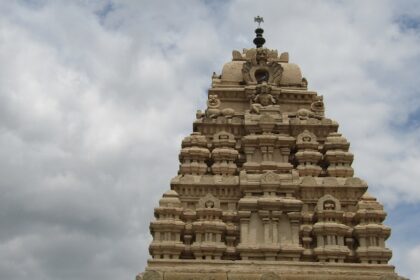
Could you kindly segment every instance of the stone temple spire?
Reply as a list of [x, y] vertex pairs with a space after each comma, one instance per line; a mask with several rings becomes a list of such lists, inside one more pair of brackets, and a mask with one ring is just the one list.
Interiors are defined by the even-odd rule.
[[[353, 158], [348, 140], [338, 131], [338, 123], [326, 116], [323, 96], [308, 88], [308, 81], [303, 77], [299, 66], [289, 61], [289, 53], [264, 48], [263, 30], [258, 26], [254, 42], [257, 47], [232, 52], [232, 60], [224, 65], [220, 75], [213, 74], [205, 110], [197, 111], [192, 133], [182, 141], [179, 157], [179, 170], [155, 210], [155, 218], [149, 226], [153, 239], [148, 250], [151, 256], [144, 273], [138, 275], [137, 280], [341, 280], [402, 280], [388, 263], [393, 252], [385, 246], [392, 229], [383, 224], [387, 214], [378, 200], [367, 193], [368, 184], [356, 176], [352, 166]], [[255, 21], [260, 25], [263, 19], [256, 16]]]
[[264, 30], [260, 27], [261, 23], [264, 22], [263, 18], [259, 16], [258, 16], [254, 18], [254, 22], [257, 22], [258, 24], [258, 26], [256, 30], [255, 28], [256, 37], [253, 41], [257, 48], [261, 48], [264, 44], [265, 42], [265, 38], [264, 40], [262, 33], [263, 35]]

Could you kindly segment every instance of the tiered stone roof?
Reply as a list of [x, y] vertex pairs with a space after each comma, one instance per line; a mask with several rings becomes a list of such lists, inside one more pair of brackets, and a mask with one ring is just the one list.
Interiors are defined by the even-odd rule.
[[179, 174], [170, 182], [171, 190], [164, 194], [155, 212], [156, 220], [149, 226], [154, 239], [150, 247], [151, 259], [143, 279], [378, 279], [382, 277], [397, 279], [392, 266], [387, 264], [393, 253], [384, 244], [390, 233], [390, 228], [382, 224], [386, 215], [381, 204], [366, 192], [368, 185], [355, 175], [352, 167], [353, 155], [349, 150], [350, 143], [338, 132], [338, 124], [325, 116], [323, 97], [308, 89], [308, 83], [297, 64], [289, 63], [289, 54], [260, 47], [233, 52], [231, 61], [224, 65], [221, 75], [213, 74], [206, 110], [197, 112], [192, 133], [182, 141]]

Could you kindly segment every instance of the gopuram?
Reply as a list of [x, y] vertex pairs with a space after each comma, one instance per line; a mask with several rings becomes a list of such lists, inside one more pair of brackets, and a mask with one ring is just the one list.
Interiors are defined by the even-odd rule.
[[[178, 175], [171, 180], [171, 189], [164, 194], [154, 211], [156, 219], [149, 224], [153, 240], [149, 248], [151, 257], [145, 271], [137, 276], [138, 280], [286, 280], [310, 279], [317, 280], [355, 279], [376, 280], [404, 279], [396, 274], [393, 266], [388, 264], [393, 252], [385, 246], [385, 241], [390, 235], [390, 228], [382, 224], [386, 216], [382, 205], [372, 196], [368, 194], [366, 182], [355, 176], [352, 166], [353, 155], [349, 150], [349, 142], [338, 131], [338, 123], [325, 116], [323, 97], [308, 89], [308, 84], [297, 65], [289, 62], [288, 52], [281, 53], [264, 47], [263, 29], [258, 26], [254, 42], [257, 47], [232, 52], [232, 61], [224, 65], [221, 75], [213, 74], [211, 87], [208, 92], [207, 110], [197, 112], [192, 133], [183, 140], [179, 156], [180, 164]], [[256, 20], [259, 24], [263, 19], [257, 16]]]

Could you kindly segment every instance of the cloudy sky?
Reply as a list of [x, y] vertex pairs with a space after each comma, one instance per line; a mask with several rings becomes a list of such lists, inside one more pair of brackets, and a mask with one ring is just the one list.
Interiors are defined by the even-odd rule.
[[388, 243], [394, 254], [392, 261], [400, 274], [419, 280], [420, 244], [420, 2], [416, 1], [191, 1], [106, 1], [82, 0], [66, 1], [28, 0], [27, 1], [0, 1], [0, 279], [68, 280], [93, 279], [131, 279], [144, 268], [148, 255], [149, 234], [148, 225], [161, 194], [169, 188], [170, 178], [176, 175], [178, 167], [177, 157], [181, 139], [191, 132], [196, 109], [203, 109], [213, 70], [219, 74], [223, 64], [231, 59], [231, 50], [252, 47], [254, 16], [263, 15], [267, 47], [290, 52], [290, 61], [300, 65], [310, 87], [324, 96], [328, 116], [340, 122], [340, 130], [349, 140], [355, 156], [354, 167], [357, 175], [369, 183], [371, 193], [384, 203], [388, 214], [386, 223], [394, 229]]

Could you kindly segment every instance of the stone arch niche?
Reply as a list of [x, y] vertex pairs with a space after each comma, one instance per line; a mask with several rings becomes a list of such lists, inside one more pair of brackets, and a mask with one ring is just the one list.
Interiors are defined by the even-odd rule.
[[300, 176], [311, 176], [316, 177], [320, 175], [323, 169], [318, 165], [322, 158], [322, 154], [318, 150], [319, 144], [315, 135], [307, 130], [305, 130], [297, 136], [296, 146], [297, 150], [295, 157], [298, 163], [297, 169]]
[[213, 143], [218, 145], [219, 146], [225, 145], [226, 146], [233, 146], [236, 144], [235, 137], [232, 133], [227, 132], [223, 130], [218, 132], [213, 135]]
[[242, 72], [244, 80], [246, 84], [258, 84], [264, 82], [266, 82], [271, 85], [279, 85], [282, 75], [283, 71], [283, 67], [271, 57], [268, 49], [264, 48], [259, 48], [250, 54], [250, 60], [246, 61], [243, 65]]
[[[317, 211], [330, 210], [342, 211], [341, 210], [341, 205], [340, 201], [331, 195], [327, 194], [326, 194], [318, 200], [317, 205]], [[334, 204], [334, 209], [325, 209], [326, 204], [327, 205], [332, 205], [330, 204]]]
[[198, 208], [210, 208], [219, 209], [220, 207], [220, 200], [213, 196], [212, 194], [208, 193], [207, 195], [201, 198], [200, 199], [198, 202]]
[[192, 224], [192, 228], [195, 233], [195, 240], [191, 247], [191, 249], [196, 259], [220, 260], [226, 250], [226, 246], [224, 240], [224, 236], [226, 229], [226, 225], [222, 220], [222, 211], [220, 208], [220, 200], [213, 196], [213, 195], [209, 193], [198, 200], [198, 206], [196, 210], [196, 219]]
[[345, 242], [345, 237], [348, 236], [350, 229], [347, 225], [343, 224], [344, 213], [341, 210], [341, 205], [340, 201], [331, 195], [327, 194], [322, 197], [318, 200], [315, 214], [317, 221], [313, 227], [313, 231], [316, 236], [317, 246], [314, 250], [314, 253], [319, 261], [324, 262], [336, 262], [343, 263], [349, 256], [350, 251]]

